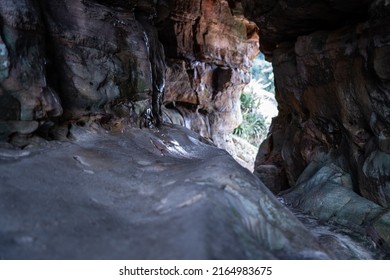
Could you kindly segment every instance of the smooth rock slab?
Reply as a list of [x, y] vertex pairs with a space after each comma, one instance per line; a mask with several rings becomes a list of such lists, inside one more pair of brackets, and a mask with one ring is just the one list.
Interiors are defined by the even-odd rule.
[[313, 236], [270, 192], [258, 179], [232, 159], [225, 151], [203, 143], [197, 134], [180, 127], [165, 127], [159, 131], [134, 129], [115, 135], [105, 132], [77, 127], [73, 127], [71, 131], [73, 142], [49, 142], [46, 147], [28, 148], [29, 153], [6, 153], [6, 148], [1, 149], [0, 157], [0, 259], [258, 259], [325, 259], [330, 257]]
[[345, 226], [356, 231], [359, 231], [370, 237], [372, 241], [388, 255], [390, 252], [390, 214], [389, 209], [381, 206], [355, 193], [352, 188], [352, 179], [349, 173], [340, 168], [336, 165], [328, 162], [318, 163], [312, 162], [299, 179], [296, 186], [283, 195], [285, 202], [293, 207], [318, 218], [322, 221], [331, 222]]

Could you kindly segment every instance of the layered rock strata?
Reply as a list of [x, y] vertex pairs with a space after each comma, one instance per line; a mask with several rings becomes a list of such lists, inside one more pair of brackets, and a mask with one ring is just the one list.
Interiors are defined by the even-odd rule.
[[[211, 139], [219, 146], [233, 153], [232, 141], [229, 135], [241, 121], [240, 106], [238, 100], [244, 86], [249, 80], [248, 70], [251, 65], [251, 61], [258, 52], [258, 38], [256, 25], [244, 18], [241, 4], [233, 1], [176, 1], [176, 5], [160, 33], [160, 38], [164, 45], [167, 58], [167, 85], [165, 93], [165, 100], [167, 121], [172, 120], [196, 131], [203, 136]], [[172, 33], [176, 36], [165, 36]]]

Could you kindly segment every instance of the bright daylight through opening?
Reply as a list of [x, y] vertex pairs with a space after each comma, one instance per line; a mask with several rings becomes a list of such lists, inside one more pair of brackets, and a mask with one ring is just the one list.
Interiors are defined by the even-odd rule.
[[[261, 52], [253, 61], [253, 65], [251, 69], [251, 80], [248, 85], [244, 88], [240, 98], [243, 121], [239, 126], [234, 129], [233, 133], [234, 141], [236, 142], [237, 156], [246, 160], [254, 164], [255, 156], [252, 151], [256, 152], [259, 146], [266, 138], [273, 118], [278, 114], [277, 105], [275, 98], [275, 92], [273, 68], [271, 63], [266, 61], [264, 56]], [[252, 150], [247, 148], [253, 146]]]

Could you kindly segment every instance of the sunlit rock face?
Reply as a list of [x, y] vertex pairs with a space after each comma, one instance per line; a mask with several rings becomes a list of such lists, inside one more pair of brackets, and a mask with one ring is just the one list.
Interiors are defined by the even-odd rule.
[[164, 45], [167, 58], [167, 79], [165, 95], [166, 113], [167, 121], [173, 120], [177, 123], [181, 123], [198, 132], [203, 136], [213, 139], [218, 146], [231, 151], [230, 140], [227, 136], [241, 121], [240, 106], [238, 100], [244, 86], [249, 80], [248, 70], [254, 57], [258, 52], [258, 38], [256, 25], [244, 18], [241, 4], [223, 0], [217, 1], [186, 1], [175, 1], [175, 6], [160, 33], [160, 38]]

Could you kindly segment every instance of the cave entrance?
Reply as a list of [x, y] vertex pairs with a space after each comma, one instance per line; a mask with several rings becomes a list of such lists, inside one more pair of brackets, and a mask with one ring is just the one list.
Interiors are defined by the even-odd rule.
[[244, 89], [240, 97], [241, 109], [243, 120], [241, 124], [233, 130], [233, 139], [235, 142], [237, 156], [252, 164], [252, 160], [254, 162], [258, 147], [266, 138], [271, 124], [272, 118], [278, 114], [277, 103], [275, 96], [274, 76], [273, 71], [272, 64], [266, 61], [264, 55], [261, 53], [254, 59], [252, 67], [250, 70], [251, 79]]

